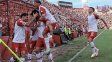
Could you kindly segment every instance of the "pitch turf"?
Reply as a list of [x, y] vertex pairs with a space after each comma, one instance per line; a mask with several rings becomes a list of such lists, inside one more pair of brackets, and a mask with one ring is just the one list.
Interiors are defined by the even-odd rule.
[[98, 57], [92, 59], [90, 58], [91, 52], [90, 47], [89, 47], [83, 52], [75, 59], [74, 58], [73, 62], [112, 62], [112, 30], [106, 30], [105, 32], [98, 37], [95, 41], [96, 45], [100, 50], [100, 52], [98, 53], [100, 53]]
[[[112, 30], [107, 30], [99, 36], [95, 41], [96, 46], [100, 49], [100, 53], [98, 57], [91, 59], [90, 56], [91, 55], [91, 51], [90, 47], [88, 47], [80, 54], [78, 54], [80, 55], [71, 62], [112, 62]], [[56, 62], [66, 62], [71, 58], [79, 51], [81, 50], [79, 49], [82, 49], [85, 43], [84, 42], [88, 41], [83, 37], [80, 38], [78, 38], [73, 41], [69, 42], [68, 47], [73, 47], [73, 48], [68, 50], [65, 54], [57, 57], [55, 61]], [[65, 44], [64, 46], [66, 46]]]

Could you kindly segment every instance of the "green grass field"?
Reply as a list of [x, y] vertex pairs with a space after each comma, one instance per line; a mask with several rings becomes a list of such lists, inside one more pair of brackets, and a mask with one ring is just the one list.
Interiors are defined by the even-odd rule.
[[83, 52], [75, 59], [74, 58], [73, 62], [112, 62], [112, 30], [107, 30], [97, 38], [95, 42], [97, 47], [101, 50], [100, 51], [99, 53], [100, 53], [98, 57], [91, 59], [90, 57], [91, 53], [91, 49], [89, 47]]
[[[89, 46], [80, 54], [78, 54], [80, 55], [71, 62], [112, 62], [112, 30], [107, 30], [103, 32], [95, 41], [96, 46], [100, 49], [100, 52], [98, 53], [100, 53], [98, 57], [92, 59], [91, 57], [90, 59], [91, 54], [91, 50]], [[73, 41], [69, 42], [69, 46], [75, 47], [70, 50], [71, 51], [65, 52], [67, 53], [56, 58], [55, 62], [66, 62], [71, 58], [79, 51], [83, 48], [83, 45], [86, 40], [87, 42], [86, 38], [78, 38]], [[75, 48], [78, 47], [80, 48]]]

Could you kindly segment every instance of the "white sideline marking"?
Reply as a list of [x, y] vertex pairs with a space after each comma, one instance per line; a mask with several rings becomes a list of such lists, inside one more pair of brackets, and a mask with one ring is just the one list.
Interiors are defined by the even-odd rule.
[[[67, 62], [72, 62], [75, 58], [87, 48], [89, 44], [88, 44], [78, 52], [77, 51], [76, 55], [75, 55]], [[105, 30], [103, 30], [99, 35], [94, 38], [94, 40], [100, 36]]]

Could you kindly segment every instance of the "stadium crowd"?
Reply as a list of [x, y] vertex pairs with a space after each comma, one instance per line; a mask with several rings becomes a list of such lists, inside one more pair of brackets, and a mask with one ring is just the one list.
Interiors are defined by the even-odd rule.
[[[44, 37], [45, 35], [45, 39], [47, 39], [48, 42], [48, 38], [46, 38], [47, 35], [49, 36], [47, 37], [51, 37], [53, 38], [53, 42], [51, 38], [49, 41], [51, 40], [50, 44], [52, 45], [48, 46], [45, 46], [49, 48], [47, 50], [46, 48], [44, 53], [46, 53], [49, 57], [49, 59], [53, 62], [52, 53], [50, 51], [50, 47], [52, 47], [61, 46], [61, 45], [66, 43], [66, 45], [68, 41], [72, 40], [77, 37], [81, 36], [86, 32], [86, 28], [87, 29], [85, 24], [82, 23], [85, 22], [87, 17], [87, 12], [82, 8], [68, 8], [62, 7], [49, 3], [46, 1], [47, 2], [43, 2], [41, 5], [45, 6], [55, 18], [58, 24], [58, 28], [56, 27], [57, 29], [53, 31], [52, 31], [53, 29], [52, 28], [54, 27], [51, 28], [50, 24], [48, 21], [48, 26], [46, 21], [40, 20], [46, 23], [45, 25], [46, 30], [50, 31], [50, 30], [53, 32], [51, 34], [51, 32], [47, 34], [46, 36], [46, 34], [42, 34]], [[32, 12], [32, 6], [27, 8], [26, 7], [28, 6], [20, 6], [21, 10], [22, 10], [24, 11], [17, 10], [19, 11], [21, 11], [16, 14], [18, 15], [13, 14], [13, 12], [13, 11], [16, 12], [14, 13], [18, 12], [13, 10], [13, 8], [9, 9], [12, 10], [10, 13], [12, 17], [12, 19], [9, 19], [14, 21], [10, 22], [9, 26], [9, 28], [7, 24], [8, 21], [9, 20], [4, 18], [6, 17], [0, 16], [0, 36], [2, 37], [4, 35], [9, 35], [7, 34], [6, 33], [8, 30], [5, 29], [9, 29], [11, 34], [13, 34], [9, 36], [15, 37], [13, 36], [15, 36], [13, 32], [17, 32], [13, 30], [19, 26], [15, 27], [14, 26], [16, 25], [23, 26], [21, 23], [22, 16], [23, 17], [24, 17], [28, 16], [28, 21], [31, 18], [35, 17], [36, 15], [34, 14], [39, 13], [39, 10], [33, 10]], [[38, 44], [34, 42], [35, 43], [31, 43], [31, 45], [27, 45], [32, 47], [30, 48], [31, 47], [26, 47], [30, 49], [27, 53], [28, 53], [28, 59], [31, 60], [31, 53], [34, 52], [36, 52], [33, 54], [36, 54], [37, 58], [41, 60], [38, 60], [41, 62], [42, 60], [40, 56], [39, 58], [40, 54], [43, 54], [43, 50], [44, 46], [41, 51], [39, 48], [37, 48], [36, 49], [36, 44], [39, 47], [40, 47], [42, 46], [38, 42]], [[112, 13], [105, 13], [101, 14], [103, 13], [99, 14], [105, 21], [106, 19], [106, 21], [111, 28], [112, 25], [112, 17], [111, 19]], [[31, 39], [29, 40], [29, 31], [27, 28], [26, 32], [28, 32], [23, 34], [27, 35], [25, 40], [29, 41], [34, 41], [35, 41], [35, 37], [34, 40]], [[32, 32], [35, 36], [38, 35], [34, 33], [36, 31], [34, 27], [35, 23], [33, 23], [30, 27], [31, 27]], [[101, 22], [99, 22], [99, 28], [104, 28], [104, 24]], [[42, 42], [42, 38], [38, 38], [40, 39], [38, 41]], [[42, 28], [40, 26], [36, 26], [39, 27], [38, 30]], [[22, 23], [25, 24], [24, 26], [28, 26], [27, 25], [26, 23]], [[16, 47], [18, 46], [14, 44], [14, 47]], [[33, 15], [29, 16], [30, 13]], [[12, 37], [13, 41], [15, 40]], [[28, 10], [30, 11], [26, 11], [26, 9]], [[17, 21], [19, 20], [19, 22], [15, 22]], [[14, 7], [16, 8], [15, 10], [18, 8]], [[47, 25], [48, 28], [46, 28]], [[13, 60], [13, 58], [10, 59]], [[37, 24], [38, 25], [39, 21]], [[37, 37], [36, 40], [37, 42]], [[35, 45], [35, 46], [31, 46], [34, 45]], [[40, 3], [39, 1], [38, 3]], [[11, 5], [13, 5], [12, 3]], [[0, 14], [2, 14], [1, 12]], [[5, 22], [6, 20], [7, 22]], [[29, 28], [29, 26], [27, 27]], [[17, 35], [16, 37], [18, 37]], [[31, 37], [33, 37], [32, 35]], [[22, 56], [21, 54], [20, 56]], [[21, 59], [23, 59], [22, 57]], [[28, 13], [25, 13], [26, 12]], [[43, 44], [42, 45], [43, 47]], [[33, 49], [35, 50], [32, 50]]]

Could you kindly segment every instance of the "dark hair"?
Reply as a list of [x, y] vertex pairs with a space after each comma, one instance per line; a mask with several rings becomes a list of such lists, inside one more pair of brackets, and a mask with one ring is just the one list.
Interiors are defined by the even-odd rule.
[[27, 13], [23, 13], [20, 15], [20, 19], [21, 18], [24, 16], [28, 16], [28, 14]]
[[90, 8], [94, 11], [93, 12], [96, 10], [92, 7], [88, 7]]
[[34, 9], [31, 13], [31, 14], [29, 15], [34, 16], [32, 15], [38, 13], [39, 17], [38, 15], [35, 20], [32, 21], [37, 22], [38, 21], [40, 17], [39, 10], [38, 9]]
[[41, 4], [41, 1], [39, 0], [35, 0], [35, 2]]
[[38, 9], [34, 9], [31, 13], [32, 17], [34, 13], [35, 14], [38, 13], [39, 15], [39, 10]]

